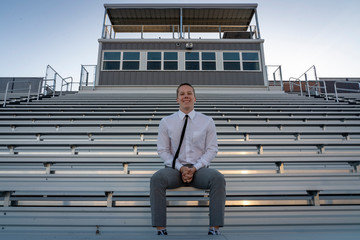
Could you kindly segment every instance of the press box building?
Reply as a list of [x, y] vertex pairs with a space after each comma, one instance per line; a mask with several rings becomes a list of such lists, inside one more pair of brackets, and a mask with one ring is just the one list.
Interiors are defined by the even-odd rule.
[[137, 86], [176, 85], [182, 82], [188, 82], [194, 85], [251, 86], [263, 87], [268, 85], [266, 76], [263, 45], [264, 41], [261, 37], [257, 13], [257, 4], [151, 4], [147, 5], [125, 4], [104, 4], [105, 10], [102, 36], [99, 40], [99, 49], [96, 82], [95, 86]]

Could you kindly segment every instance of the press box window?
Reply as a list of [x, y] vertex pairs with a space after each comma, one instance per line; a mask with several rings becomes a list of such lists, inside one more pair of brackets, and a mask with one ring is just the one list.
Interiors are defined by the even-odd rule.
[[186, 52], [185, 55], [185, 69], [188, 70], [200, 70], [199, 53], [200, 52]]
[[103, 70], [120, 70], [121, 52], [104, 52], [103, 63]]
[[161, 52], [148, 52], [147, 55], [147, 70], [161, 70]]
[[178, 53], [176, 52], [148, 52], [147, 57], [147, 70], [178, 70]]
[[139, 70], [140, 60], [140, 53], [138, 52], [123, 52], [123, 59], [122, 70]]
[[164, 52], [164, 70], [178, 70], [178, 53], [176, 52]]
[[242, 61], [243, 70], [258, 71], [260, 70], [259, 55], [257, 52], [243, 52], [242, 55]]
[[223, 58], [224, 70], [241, 70], [240, 67], [240, 56], [238, 52], [224, 52], [223, 54]]
[[202, 70], [216, 70], [216, 59], [215, 52], [202, 52], [201, 57], [202, 55]]

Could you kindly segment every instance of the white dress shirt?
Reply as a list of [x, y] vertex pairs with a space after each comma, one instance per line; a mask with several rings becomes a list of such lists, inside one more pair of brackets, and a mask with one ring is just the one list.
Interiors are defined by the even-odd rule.
[[[197, 170], [204, 167], [208, 167], [212, 159], [214, 159], [217, 153], [218, 149], [215, 123], [212, 118], [194, 110], [187, 115], [189, 116], [185, 134], [181, 148], [175, 166], [176, 170], [180, 170], [183, 165], [189, 164], [193, 164]], [[185, 116], [186, 114], [179, 110], [179, 111], [169, 116], [163, 118], [160, 122], [158, 132], [157, 151], [159, 155], [164, 162], [166, 166], [171, 167], [173, 159], [179, 145], [181, 134], [185, 120]]]

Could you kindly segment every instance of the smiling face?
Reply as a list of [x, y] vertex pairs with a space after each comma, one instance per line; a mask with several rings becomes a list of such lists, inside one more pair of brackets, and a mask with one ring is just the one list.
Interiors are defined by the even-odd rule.
[[178, 88], [177, 102], [179, 105], [180, 110], [186, 114], [190, 113], [194, 108], [194, 104], [196, 101], [195, 95], [194, 91], [192, 87], [188, 85], [184, 85]]

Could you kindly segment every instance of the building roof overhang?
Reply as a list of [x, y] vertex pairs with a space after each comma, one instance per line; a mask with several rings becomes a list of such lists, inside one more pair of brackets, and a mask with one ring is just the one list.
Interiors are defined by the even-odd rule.
[[[148, 25], [180, 25], [181, 14], [182, 12], [182, 25], [201, 25], [242, 26], [249, 26], [256, 12], [257, 4], [105, 4], [106, 14], [107, 14], [112, 25], [121, 25], [125, 28], [128, 24], [127, 31], [139, 31], [135, 26]], [[211, 29], [204, 29], [204, 31], [211, 31]], [[124, 29], [117, 29], [120, 31], [124, 31]], [[218, 31], [218, 29], [214, 29], [214, 31]]]

